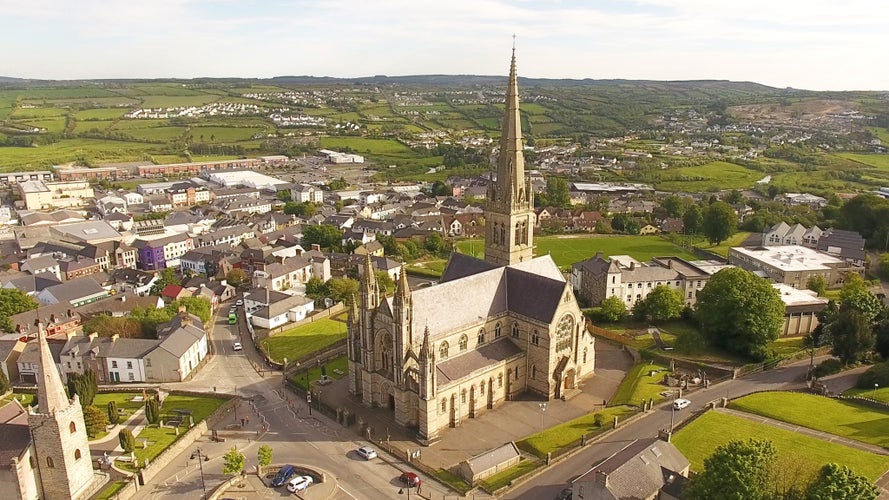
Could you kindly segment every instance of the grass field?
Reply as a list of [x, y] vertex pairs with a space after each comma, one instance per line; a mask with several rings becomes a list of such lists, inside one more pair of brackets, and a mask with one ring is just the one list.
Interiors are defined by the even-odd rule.
[[837, 400], [809, 394], [777, 392], [756, 393], [731, 402], [732, 408], [845, 437], [867, 443], [889, 448], [889, 412], [880, 411], [850, 402]]
[[98, 108], [96, 109], [89, 109], [77, 111], [74, 115], [77, 120], [89, 121], [92, 120], [111, 120], [122, 117], [128, 110], [125, 108]]
[[117, 498], [117, 493], [125, 487], [126, 487], [129, 481], [116, 481], [108, 484], [97, 496], [93, 497], [93, 500], [109, 500]]
[[717, 245], [711, 245], [706, 239], [702, 237], [694, 243], [694, 246], [717, 254], [727, 258], [729, 252], [729, 248], [738, 246], [742, 243], [752, 234], [748, 232], [737, 232], [727, 240]]
[[14, 398], [18, 400], [24, 408], [26, 408], [31, 405], [32, 405], [36, 396], [33, 394], [27, 394], [11, 393], [5, 397], [0, 400], [0, 407], [10, 402]]
[[285, 358], [292, 361], [327, 347], [340, 340], [345, 339], [346, 335], [346, 326], [344, 322], [325, 318], [288, 330], [265, 339], [261, 343], [262, 349], [266, 351], [271, 359], [280, 362]]
[[[141, 466], [145, 459], [153, 460], [187, 431], [188, 423], [184, 422], [177, 435], [174, 429], [167, 427], [146, 427], [137, 435], [137, 447], [134, 453]], [[202, 421], [214, 412], [225, 402], [224, 398], [171, 395], [165, 399], [161, 408], [161, 416], [165, 419], [174, 416], [173, 409], [188, 409], [192, 411], [192, 417], [195, 423]], [[130, 463], [118, 462], [117, 466], [130, 471], [135, 471]], [[143, 439], [147, 439], [149, 443], [148, 448], [142, 448], [139, 444]]]
[[257, 127], [224, 127], [196, 126], [191, 128], [190, 133], [195, 141], [219, 144], [220, 143], [230, 143], [251, 140], [255, 134], [262, 133], [266, 133], [271, 131], [270, 126], [268, 129]]
[[608, 405], [631, 405], [640, 406], [651, 399], [656, 403], [667, 399], [659, 393], [671, 389], [661, 383], [669, 367], [652, 362], [643, 362], [634, 366], [624, 378]]
[[336, 150], [345, 148], [349, 148], [359, 154], [394, 155], [406, 155], [411, 156], [415, 154], [404, 144], [392, 139], [376, 139], [356, 137], [322, 137], [319, 142], [321, 148]]
[[659, 173], [660, 180], [655, 182], [656, 187], [661, 190], [672, 191], [697, 192], [709, 192], [724, 189], [740, 189], [753, 187], [756, 181], [765, 177], [764, 173], [746, 168], [742, 166], [725, 162], [718, 161], [699, 166], [683, 167], [663, 171]]
[[[518, 442], [517, 445], [524, 450], [541, 458], [545, 457], [547, 453], [554, 452], [577, 443], [585, 433], [588, 437], [609, 430], [612, 420], [616, 415], [621, 421], [638, 411], [628, 406], [618, 406], [616, 407], [609, 407], [547, 429]], [[603, 423], [601, 427], [595, 426], [595, 418], [596, 414], [601, 414]]]
[[142, 97], [141, 107], [146, 108], [161, 108], [184, 107], [194, 106], [198, 107], [218, 100], [219, 96], [204, 94], [199, 94], [195, 95], [149, 95]]
[[816, 473], [824, 464], [832, 462], [847, 466], [873, 481], [889, 469], [889, 456], [875, 454], [781, 429], [765, 424], [757, 423], [747, 419], [711, 411], [706, 413], [675, 434], [672, 441], [691, 463], [691, 470], [698, 472], [702, 471], [705, 458], [711, 455], [716, 448], [734, 440], [745, 441], [752, 438], [771, 441], [776, 449], [778, 455], [777, 460], [779, 464], [793, 464], [794, 470], [800, 477], [806, 479]]
[[[312, 366], [307, 371], [297, 368], [297, 372], [291, 379], [292, 382], [303, 389], [307, 389], [307, 385], [310, 386], [320, 379], [322, 375], [320, 366]], [[339, 379], [345, 376], [348, 372], [348, 361], [346, 356], [342, 356], [325, 363], [325, 374], [332, 379]]]
[[[585, 235], [581, 236], [543, 236], [534, 238], [536, 256], [550, 254], [558, 266], [565, 268], [574, 263], [588, 259], [595, 256], [597, 252], [602, 251], [606, 256], [621, 255], [626, 254], [640, 261], [645, 262], [656, 256], [676, 256], [686, 259], [693, 260], [698, 259], [695, 255], [658, 236], [620, 236], [598, 235]], [[484, 246], [482, 239], [460, 241], [457, 245], [461, 253], [470, 254], [483, 258]]]
[[64, 139], [52, 145], [26, 148], [18, 147], [6, 147], [0, 148], [0, 171], [35, 170], [74, 161], [81, 157], [93, 163], [103, 162], [141, 161], [146, 152], [159, 146], [150, 144], [130, 142], [87, 139]]
[[845, 153], [836, 153], [837, 156], [850, 160], [882, 170], [889, 170], [889, 154], [867, 154]]
[[871, 388], [866, 389], [854, 388], [847, 390], [842, 394], [849, 396], [859, 396], [878, 400], [884, 402], [889, 403], [889, 386], [875, 389]]

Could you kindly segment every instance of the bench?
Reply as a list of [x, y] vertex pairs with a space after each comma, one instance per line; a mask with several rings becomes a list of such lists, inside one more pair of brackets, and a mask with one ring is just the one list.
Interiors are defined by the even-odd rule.
[[344, 372], [341, 370], [337, 368], [332, 370], [335, 374], [340, 375], [344, 375]]

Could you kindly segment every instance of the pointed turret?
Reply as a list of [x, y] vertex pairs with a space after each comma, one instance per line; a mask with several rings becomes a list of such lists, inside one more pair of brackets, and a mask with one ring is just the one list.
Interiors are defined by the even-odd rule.
[[419, 357], [421, 361], [425, 361], [429, 359], [431, 349], [430, 344], [430, 338], [428, 324], [424, 331], [424, 335], [422, 345], [419, 353]]
[[370, 254], [366, 254], [365, 259], [362, 283], [362, 309], [366, 312], [370, 311], [377, 307], [380, 302], [379, 291]]
[[38, 383], [38, 411], [43, 414], [51, 414], [68, 407], [70, 403], [53, 357], [48, 345], [43, 324], [39, 322], [38, 327], [39, 370], [40, 376]]

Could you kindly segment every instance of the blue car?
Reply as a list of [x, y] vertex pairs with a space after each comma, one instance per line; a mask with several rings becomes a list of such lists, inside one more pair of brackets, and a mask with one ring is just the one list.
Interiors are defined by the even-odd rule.
[[293, 465], [288, 464], [283, 466], [272, 480], [271, 485], [274, 487], [278, 487], [283, 485], [295, 474], [296, 470]]

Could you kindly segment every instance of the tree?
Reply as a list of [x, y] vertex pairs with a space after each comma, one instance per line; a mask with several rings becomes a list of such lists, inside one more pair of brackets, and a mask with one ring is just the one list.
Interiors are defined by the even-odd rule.
[[736, 232], [737, 226], [737, 217], [732, 207], [727, 203], [721, 201], [717, 201], [708, 206], [703, 214], [702, 230], [710, 243], [717, 245], [730, 237]]
[[871, 324], [884, 309], [883, 302], [869, 291], [867, 284], [861, 276], [855, 273], [847, 273], [844, 277], [845, 283], [839, 294], [841, 307], [854, 309], [863, 314], [867, 322]]
[[262, 445], [257, 451], [257, 461], [260, 467], [264, 467], [269, 465], [272, 463], [272, 459], [273, 449], [268, 445]]
[[305, 288], [305, 292], [306, 296], [315, 300], [319, 300], [329, 295], [329, 291], [324, 282], [320, 278], [312, 276], [307, 282]]
[[682, 199], [675, 195], [669, 195], [662, 201], [661, 205], [664, 209], [669, 217], [679, 217], [683, 215], [684, 211], [684, 205]]
[[312, 203], [299, 203], [290, 201], [286, 203], [284, 207], [283, 212], [288, 215], [293, 215], [299, 217], [313, 217], [317, 211], [317, 207]]
[[691, 205], [685, 212], [682, 217], [683, 221], [684, 231], [688, 234], [698, 234], [703, 224], [703, 215], [701, 209], [696, 205]]
[[813, 275], [807, 280], [806, 287], [809, 290], [816, 292], [819, 296], [823, 296], [827, 290], [827, 280], [824, 276], [820, 275]]
[[158, 424], [160, 418], [160, 414], [158, 401], [154, 397], [150, 397], [146, 402], [145, 407], [145, 412], [146, 420], [151, 424]]
[[0, 394], [5, 394], [9, 390], [10, 386], [8, 378], [4, 370], [0, 369]]
[[98, 408], [92, 405], [83, 406], [83, 413], [87, 436], [90, 438], [94, 438], [102, 432], [104, 432], [109, 424], [107, 415]]
[[836, 356], [845, 364], [853, 364], [864, 358], [874, 344], [874, 335], [870, 324], [865, 314], [855, 309], [842, 306], [836, 320], [825, 327], [831, 341], [831, 353]]
[[150, 290], [150, 294], [153, 295], [160, 296], [163, 290], [167, 285], [172, 284], [180, 285], [180, 281], [176, 276], [174, 268], [165, 268], [160, 273], [157, 280]]
[[301, 243], [304, 248], [309, 248], [312, 244], [316, 244], [323, 248], [329, 249], [334, 248], [339, 248], [342, 240], [342, 234], [336, 226], [328, 225], [311, 225], [304, 226]]
[[120, 430], [118, 437], [120, 445], [124, 452], [128, 453], [132, 452], [135, 448], [136, 442], [131, 430], [127, 428]]
[[179, 308], [184, 306], [187, 313], [196, 315], [206, 326], [212, 317], [212, 304], [206, 297], [183, 297], [172, 302], [164, 308], [169, 315], [170, 319], [179, 312]]
[[783, 323], [785, 307], [778, 292], [765, 280], [741, 268], [726, 268], [713, 275], [706, 285], [697, 295], [696, 315], [700, 325], [702, 334], [714, 345], [724, 348], [729, 351], [749, 357], [755, 360], [763, 360], [767, 354], [767, 345], [778, 338]]
[[343, 176], [341, 178], [333, 180], [329, 182], [329, 187], [331, 191], [337, 191], [346, 189], [348, 187], [348, 183]]
[[359, 281], [349, 278], [332, 278], [327, 282], [327, 286], [330, 292], [330, 297], [337, 302], [343, 301], [346, 305], [351, 304], [352, 297], [358, 293], [359, 287]]
[[248, 282], [249, 279], [246, 272], [240, 268], [232, 268], [226, 275], [226, 280], [229, 285], [236, 287], [238, 287]]
[[0, 291], [0, 328], [8, 332], [13, 332], [15, 327], [11, 322], [10, 317], [17, 314], [37, 308], [39, 304], [30, 296], [18, 289], [14, 288], [2, 288]]
[[565, 179], [557, 177], [549, 177], [546, 181], [546, 199], [549, 205], [556, 207], [567, 207], [571, 205], [571, 203], [567, 181]]
[[615, 322], [622, 320], [626, 314], [626, 306], [623, 300], [616, 296], [610, 296], [601, 302], [601, 314], [604, 321]]
[[693, 477], [683, 493], [683, 498], [697, 500], [763, 500], [770, 498], [771, 492], [770, 484], [771, 468], [776, 456], [776, 450], [770, 441], [760, 441], [752, 439], [746, 442], [732, 441], [719, 447], [704, 462], [704, 471]]
[[879, 256], [879, 265], [878, 269], [880, 277], [885, 280], [889, 280], [889, 253], [881, 253]]
[[117, 406], [116, 401], [111, 400], [107, 406], [107, 410], [108, 420], [110, 424], [118, 424], [120, 417]]
[[285, 202], [288, 202], [292, 200], [291, 193], [289, 190], [280, 190], [277, 192], [277, 196], [278, 200]]
[[82, 374], [76, 373], [72, 373], [68, 375], [67, 387], [69, 392], [72, 396], [76, 394], [81, 405], [85, 407], [91, 405], [98, 390], [98, 385], [95, 373], [91, 370], [85, 370]]
[[240, 474], [243, 470], [245, 466], [246, 458], [244, 454], [240, 452], [234, 445], [228, 452], [224, 454], [223, 459], [224, 461], [222, 470], [223, 474], [232, 475]]
[[889, 318], [884, 318], [873, 327], [873, 331], [875, 339], [874, 349], [883, 359], [889, 359]]
[[642, 302], [642, 315], [647, 319], [651, 321], [665, 321], [671, 319], [678, 318], [681, 314], [684, 307], [684, 300], [680, 293], [666, 285], [658, 285], [652, 290]]
[[425, 247], [427, 251], [434, 255], [438, 255], [444, 248], [444, 244], [442, 236], [438, 232], [434, 232], [426, 238]]
[[120, 338], [138, 338], [142, 337], [143, 333], [140, 322], [128, 317], [116, 317], [100, 314], [92, 317], [84, 323], [83, 328], [84, 332], [95, 333], [102, 337], [110, 337], [117, 334]]
[[872, 500], [878, 498], [878, 490], [867, 478], [854, 472], [845, 465], [841, 466], [831, 463], [823, 466], [817, 477], [808, 487], [805, 496], [806, 500], [824, 500], [843, 499]]

